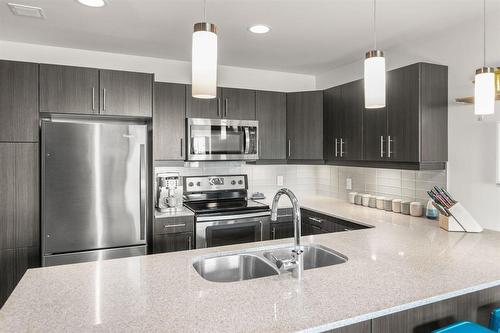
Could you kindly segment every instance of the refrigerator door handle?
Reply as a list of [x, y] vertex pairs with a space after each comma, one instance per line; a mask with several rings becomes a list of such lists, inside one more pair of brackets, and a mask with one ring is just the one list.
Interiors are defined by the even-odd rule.
[[145, 240], [146, 228], [146, 170], [145, 172], [146, 167], [145, 148], [145, 144], [140, 144], [140, 172], [139, 176], [140, 182], [140, 240]]

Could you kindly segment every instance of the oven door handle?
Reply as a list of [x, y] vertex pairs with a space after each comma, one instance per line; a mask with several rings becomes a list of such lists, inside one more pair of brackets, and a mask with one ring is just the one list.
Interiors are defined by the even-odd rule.
[[196, 218], [196, 222], [222, 221], [225, 220], [237, 220], [250, 218], [263, 217], [270, 216], [271, 214], [269, 210], [265, 212], [252, 213], [244, 214], [224, 215], [212, 216], [197, 216]]
[[250, 142], [249, 127], [247, 126], [244, 127], [245, 141], [245, 145], [244, 154], [249, 154], [250, 146]]

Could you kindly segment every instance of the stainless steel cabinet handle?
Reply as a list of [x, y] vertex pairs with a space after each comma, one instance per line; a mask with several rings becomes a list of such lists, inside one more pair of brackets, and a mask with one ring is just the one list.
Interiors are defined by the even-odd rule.
[[259, 139], [258, 150], [258, 152], [257, 152], [260, 157], [262, 153], [262, 143], [261, 139]]
[[390, 158], [391, 158], [391, 140], [392, 142], [391, 136], [388, 136], [387, 143], [387, 157]]
[[190, 236], [188, 236], [188, 249], [191, 250], [192, 248], [192, 237]]
[[165, 230], [166, 229], [171, 228], [181, 227], [185, 227], [187, 225], [184, 223], [180, 224], [176, 224], [164, 225]]
[[323, 223], [323, 220], [319, 219], [320, 218], [308, 217], [309, 220], [319, 223]]
[[221, 115], [220, 109], [221, 105], [220, 106], [221, 102], [220, 104], [220, 98], [217, 98], [217, 116], [220, 117]]
[[96, 88], [92, 87], [92, 110], [95, 111], [95, 89]]
[[225, 98], [225, 104], [224, 113], [224, 117], [227, 118], [228, 116], [228, 111], [229, 103], [228, 98]]
[[180, 138], [180, 157], [183, 157], [183, 138]]
[[273, 240], [276, 239], [276, 230], [274, 226], [272, 229], [272, 238]]
[[340, 142], [340, 157], [343, 157], [344, 153], [343, 149], [344, 141], [341, 137]]
[[380, 157], [383, 158], [384, 156], [383, 145], [384, 147], [384, 140], [383, 136], [380, 136]]
[[338, 155], [338, 151], [337, 147], [338, 143], [338, 139], [336, 137], [335, 140], [335, 157], [339, 156]]
[[106, 90], [107, 89], [103, 88], [103, 111], [107, 110], [106, 109]]
[[288, 157], [292, 156], [291, 155], [291, 141], [289, 138], [288, 143]]

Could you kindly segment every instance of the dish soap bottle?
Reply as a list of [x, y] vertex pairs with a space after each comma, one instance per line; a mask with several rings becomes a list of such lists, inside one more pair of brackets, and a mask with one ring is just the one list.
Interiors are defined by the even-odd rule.
[[434, 206], [433, 201], [434, 200], [429, 200], [426, 207], [426, 217], [433, 220], [437, 219], [439, 215], [439, 213], [436, 207]]

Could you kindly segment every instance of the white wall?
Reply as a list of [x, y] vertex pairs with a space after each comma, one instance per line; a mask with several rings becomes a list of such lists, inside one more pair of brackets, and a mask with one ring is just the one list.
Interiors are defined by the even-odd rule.
[[[500, 121], [500, 109], [498, 103], [496, 114], [479, 123], [473, 114], [473, 106], [454, 103], [454, 98], [474, 95], [472, 81], [476, 67], [482, 67], [482, 36], [481, 23], [477, 21], [462, 24], [439, 32], [420, 40], [407, 41], [385, 51], [389, 70], [419, 61], [449, 65], [449, 144], [448, 187], [454, 196], [460, 200], [476, 219], [486, 228], [500, 230], [500, 186], [495, 184], [496, 166], [496, 130], [495, 122]], [[360, 56], [360, 60], [317, 77], [317, 88], [326, 88], [361, 78], [363, 74], [363, 64]], [[500, 66], [500, 46], [496, 32], [500, 31], [500, 21], [489, 19], [487, 31], [491, 32], [488, 41], [487, 64]]]
[[[157, 81], [180, 83], [191, 83], [191, 63], [182, 61], [112, 53], [49, 46], [5, 41], [0, 41], [0, 59], [45, 63], [79, 66], [154, 73]], [[219, 86], [265, 90], [287, 91], [313, 90], [315, 86], [315, 76], [308, 75], [226, 66], [219, 66], [218, 77]]]

